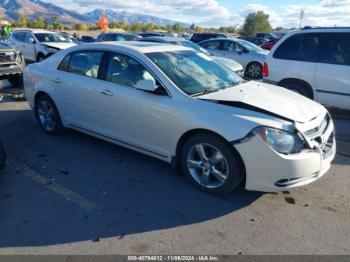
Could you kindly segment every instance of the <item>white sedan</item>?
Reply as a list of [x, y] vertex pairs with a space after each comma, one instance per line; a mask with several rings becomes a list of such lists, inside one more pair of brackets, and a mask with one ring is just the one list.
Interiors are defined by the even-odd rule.
[[141, 42], [112, 43], [107, 42], [77, 46], [60, 52], [41, 63], [29, 65], [24, 72], [25, 93], [29, 104], [34, 110], [40, 125], [47, 134], [54, 135], [60, 134], [65, 128], [71, 128], [157, 158], [172, 164], [173, 168], [179, 167], [198, 188], [211, 193], [226, 193], [231, 191], [244, 181], [246, 189], [262, 191], [279, 191], [311, 183], [326, 173], [335, 155], [335, 141], [333, 124], [330, 116], [324, 107], [300, 95], [275, 86], [253, 81], [246, 81], [208, 56], [183, 46]]

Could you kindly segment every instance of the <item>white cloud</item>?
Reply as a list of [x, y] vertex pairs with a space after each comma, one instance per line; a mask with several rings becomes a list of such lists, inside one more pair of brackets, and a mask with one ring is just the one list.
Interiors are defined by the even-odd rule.
[[278, 7], [270, 7], [265, 5], [253, 3], [247, 3], [236, 10], [232, 10], [220, 4], [218, 0], [126, 0], [109, 0], [106, 4], [106, 0], [55, 0], [54, 2], [65, 7], [69, 7], [81, 12], [89, 11], [95, 8], [112, 9], [121, 10], [143, 14], [153, 15], [159, 17], [190, 23], [194, 22], [202, 25], [215, 27], [242, 24], [246, 15], [250, 12], [261, 10], [270, 15], [270, 21], [273, 27], [281, 26], [286, 27], [297, 27], [299, 24], [299, 15], [301, 10], [305, 11], [303, 25], [319, 26], [350, 25], [350, 0], [319, 0], [317, 4], [310, 5], [302, 4], [282, 5]]

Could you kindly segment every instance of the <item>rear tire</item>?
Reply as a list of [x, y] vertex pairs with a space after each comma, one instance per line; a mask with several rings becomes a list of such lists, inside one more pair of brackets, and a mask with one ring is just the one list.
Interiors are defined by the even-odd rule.
[[50, 135], [59, 135], [63, 133], [65, 129], [63, 126], [58, 110], [53, 101], [49, 96], [45, 95], [41, 95], [41, 96], [37, 98], [34, 111], [37, 119], [44, 132]]
[[263, 77], [262, 70], [263, 72], [263, 67], [260, 63], [256, 62], [250, 62], [246, 67], [245, 72], [245, 76], [248, 78], [256, 80], [258, 79], [262, 79]]
[[228, 142], [216, 135], [203, 133], [194, 136], [187, 140], [182, 148], [180, 158], [180, 162], [182, 170], [194, 185], [201, 190], [209, 193], [218, 194], [227, 194], [236, 188], [243, 180], [245, 176], [243, 164], [238, 154]]
[[306, 84], [300, 81], [287, 81], [281, 83], [281, 86], [293, 92], [297, 93], [306, 97], [310, 99], [313, 99], [313, 94], [309, 86]]

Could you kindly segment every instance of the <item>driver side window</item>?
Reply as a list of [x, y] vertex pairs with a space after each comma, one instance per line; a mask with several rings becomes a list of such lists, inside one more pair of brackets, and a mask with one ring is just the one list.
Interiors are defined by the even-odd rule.
[[155, 78], [152, 75], [145, 67], [138, 62], [132, 58], [125, 55], [116, 53], [111, 53], [108, 63], [106, 80], [113, 83], [130, 87], [135, 88], [138, 81], [146, 79], [150, 79], [156, 82]]

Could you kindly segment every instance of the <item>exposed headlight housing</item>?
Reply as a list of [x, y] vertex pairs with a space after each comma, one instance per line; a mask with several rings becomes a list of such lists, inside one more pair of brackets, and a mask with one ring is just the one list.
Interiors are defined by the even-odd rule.
[[260, 127], [253, 130], [253, 133], [260, 136], [263, 141], [273, 149], [278, 152], [284, 154], [289, 154], [298, 153], [305, 147], [305, 143], [299, 133], [293, 133], [283, 130], [267, 127]]

